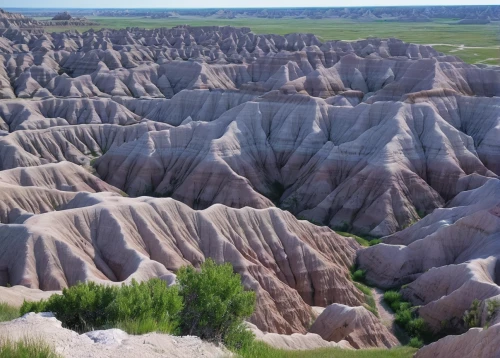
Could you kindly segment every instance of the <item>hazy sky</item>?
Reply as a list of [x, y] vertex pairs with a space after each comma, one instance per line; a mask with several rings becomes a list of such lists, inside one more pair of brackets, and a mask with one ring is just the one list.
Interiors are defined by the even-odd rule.
[[0, 8], [17, 7], [24, 7], [47, 8], [51, 7], [62, 8], [144, 8], [152, 7], [169, 8], [207, 8], [252, 7], [334, 7], [359, 6], [429, 5], [498, 5], [500, 0], [420, 0], [401, 0], [397, 1], [391, 0], [329, 0], [230, 0], [184, 0], [180, 1], [164, 0], [41, 0], [0, 0]]

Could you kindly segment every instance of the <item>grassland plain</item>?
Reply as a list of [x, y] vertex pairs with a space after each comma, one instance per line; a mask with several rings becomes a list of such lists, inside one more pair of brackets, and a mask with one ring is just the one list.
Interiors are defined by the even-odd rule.
[[[185, 24], [196, 26], [206, 26], [225, 25], [250, 27], [257, 34], [273, 33], [282, 35], [293, 32], [313, 33], [323, 40], [355, 40], [370, 37], [396, 37], [408, 42], [423, 44], [433, 44], [441, 52], [457, 56], [470, 63], [500, 64], [500, 22], [494, 22], [483, 25], [456, 25], [457, 19], [436, 19], [432, 22], [425, 22], [419, 23], [378, 21], [364, 22], [342, 19], [282, 19], [248, 18], [227, 19], [192, 17], [185, 16], [180, 18], [173, 18], [155, 19], [140, 17], [89, 17], [92, 21], [97, 22], [103, 27], [116, 29], [128, 27], [154, 28], [161, 27], [170, 27]], [[65, 31], [68, 27], [48, 27], [47, 31]], [[84, 31], [96, 26], [74, 27], [80, 31]]]

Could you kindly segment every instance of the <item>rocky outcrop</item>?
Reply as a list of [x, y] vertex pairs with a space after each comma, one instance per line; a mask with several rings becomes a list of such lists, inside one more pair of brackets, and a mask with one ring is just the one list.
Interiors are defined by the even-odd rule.
[[488, 328], [489, 329], [477, 328], [473, 328], [461, 335], [457, 336], [448, 336], [422, 348], [415, 354], [414, 358], [436, 358], [459, 357], [468, 358], [485, 357], [497, 357], [500, 353], [500, 343], [498, 339], [500, 332], [500, 323]]
[[29, 341], [42, 342], [54, 349], [55, 353], [62, 357], [73, 358], [82, 358], [90, 356], [100, 358], [115, 356], [126, 358], [131, 358], [139, 356], [146, 358], [158, 358], [167, 355], [174, 358], [191, 357], [226, 357], [231, 353], [224, 348], [204, 341], [197, 337], [189, 336], [184, 337], [172, 336], [165, 334], [152, 333], [143, 335], [130, 335], [118, 329], [113, 329], [89, 332], [81, 334], [62, 327], [62, 323], [49, 313], [42, 313], [38, 314], [30, 313], [18, 319], [8, 322], [0, 323], [0, 340], [9, 340], [16, 341], [25, 339]]
[[328, 306], [317, 318], [309, 329], [309, 333], [314, 333], [320, 335], [324, 340], [338, 342], [345, 340], [353, 347], [357, 349], [372, 347], [390, 348], [399, 344], [397, 340], [379, 320], [379, 319], [365, 308], [361, 306], [355, 307], [351, 307], [340, 304], [333, 304]]
[[302, 334], [300, 333], [295, 333], [290, 335], [286, 335], [274, 333], [263, 332], [253, 324], [246, 322], [247, 326], [254, 334], [256, 340], [261, 341], [275, 348], [287, 350], [309, 350], [330, 347], [334, 347], [344, 349], [352, 349], [352, 346], [347, 341], [331, 342], [325, 340], [317, 334], [311, 333]]

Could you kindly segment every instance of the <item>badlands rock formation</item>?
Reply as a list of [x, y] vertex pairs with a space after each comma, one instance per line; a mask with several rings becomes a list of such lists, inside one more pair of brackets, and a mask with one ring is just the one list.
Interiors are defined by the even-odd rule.
[[[446, 208], [438, 209], [411, 227], [384, 239], [389, 244], [380, 244], [360, 252], [358, 256], [360, 267], [367, 270], [367, 279], [378, 286], [389, 288], [408, 284], [402, 291], [404, 297], [420, 306], [419, 313], [430, 325], [435, 332], [442, 328], [442, 322], [448, 322], [455, 327], [463, 327], [462, 316], [475, 299], [483, 300], [500, 294], [499, 280], [500, 234], [500, 179], [490, 179], [478, 188], [461, 192], [447, 204]], [[476, 178], [475, 186], [481, 184], [483, 178]]]
[[[209, 256], [219, 262], [231, 262], [237, 272], [242, 275], [245, 286], [256, 291], [258, 295], [257, 309], [251, 320], [260, 328], [267, 331], [282, 333], [304, 332], [310, 321], [311, 311], [310, 305], [325, 306], [334, 302], [355, 305], [362, 303], [362, 295], [348, 279], [348, 272], [358, 246], [355, 241], [335, 234], [330, 229], [317, 227], [307, 222], [297, 220], [289, 213], [274, 208], [261, 210], [246, 208], [238, 210], [217, 205], [203, 211], [194, 211], [183, 204], [170, 199], [139, 198], [133, 199], [111, 194], [69, 193], [56, 190], [40, 190], [38, 202], [50, 204], [29, 212], [31, 205], [20, 206], [13, 198], [12, 210], [4, 214], [10, 224], [3, 225], [0, 235], [0, 246], [6, 248], [0, 256], [2, 284], [20, 285], [45, 290], [58, 290], [80, 281], [115, 282], [129, 281], [133, 278], [140, 280], [160, 276], [171, 282], [177, 269], [186, 264], [197, 266]], [[14, 188], [6, 192], [13, 196], [21, 196]]]
[[[418, 313], [437, 332], [444, 321], [463, 331], [462, 316], [475, 298], [483, 300], [499, 295], [500, 183], [500, 68], [469, 66], [456, 57], [443, 56], [431, 47], [389, 39], [322, 42], [311, 34], [257, 35], [247, 28], [182, 26], [171, 29], [134, 29], [55, 33], [11, 27], [0, 30], [0, 286], [19, 285], [38, 290], [57, 290], [87, 280], [111, 284], [160, 277], [173, 284], [176, 270], [185, 265], [197, 266], [209, 256], [219, 262], [231, 262], [247, 288], [257, 291], [257, 308], [250, 320], [259, 329], [263, 340], [290, 348], [334, 345], [345, 339], [353, 348], [390, 347], [398, 342], [363, 305], [364, 296], [349, 279], [349, 269], [356, 261], [370, 282], [384, 288], [405, 286], [401, 294], [420, 307]], [[337, 235], [331, 228], [384, 238], [384, 243], [362, 250], [355, 240]], [[327, 307], [312, 326], [313, 306]], [[293, 344], [283, 333], [300, 336]]]
[[325, 308], [322, 313], [318, 316], [309, 330], [309, 332], [318, 334], [324, 339], [328, 341], [338, 342], [345, 339], [355, 349], [374, 347], [390, 348], [394, 346], [398, 345], [398, 341], [379, 320], [375, 315], [362, 306], [352, 307], [340, 304], [332, 304]]

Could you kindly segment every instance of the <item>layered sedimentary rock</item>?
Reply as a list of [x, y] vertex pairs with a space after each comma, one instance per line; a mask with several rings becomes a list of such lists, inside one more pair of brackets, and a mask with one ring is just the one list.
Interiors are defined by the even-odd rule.
[[[6, 248], [0, 257], [3, 278], [8, 278], [3, 284], [21, 285], [46, 290], [57, 290], [80, 281], [117, 282], [161, 276], [170, 281], [178, 268], [188, 263], [197, 266], [209, 256], [220, 262], [230, 262], [242, 276], [244, 285], [257, 292], [258, 301], [252, 321], [264, 330], [281, 333], [305, 332], [310, 320], [310, 305], [323, 306], [336, 302], [353, 305], [362, 303], [362, 296], [348, 279], [348, 271], [358, 247], [354, 240], [342, 237], [325, 228], [317, 227], [307, 222], [297, 220], [290, 214], [277, 209], [258, 210], [247, 208], [238, 210], [216, 205], [204, 211], [195, 211], [172, 199], [124, 198], [118, 195], [81, 193], [69, 194], [72, 198], [49, 212], [17, 218], [17, 224], [2, 225], [0, 246]], [[56, 197], [57, 190], [48, 197]]]
[[351, 307], [340, 304], [332, 304], [325, 309], [317, 318], [309, 329], [309, 332], [317, 334], [327, 341], [338, 342], [342, 340], [346, 341], [353, 347], [357, 349], [363, 348], [374, 347], [390, 348], [399, 344], [397, 340], [379, 320], [379, 319], [365, 308], [361, 306], [357, 307]]
[[[364, 296], [349, 279], [349, 269], [356, 259], [369, 282], [385, 288], [404, 286], [402, 296], [419, 306], [418, 313], [437, 332], [445, 321], [458, 331], [465, 331], [462, 317], [474, 299], [487, 300], [499, 295], [500, 157], [500, 68], [467, 65], [456, 57], [443, 56], [429, 46], [410, 44], [394, 39], [322, 42], [312, 34], [257, 35], [247, 28], [220, 27], [110, 30], [48, 34], [39, 29], [0, 28], [0, 285], [18, 285], [45, 290], [58, 290], [84, 280], [111, 284], [160, 277], [173, 284], [176, 270], [183, 265], [199, 266], [206, 258], [232, 263], [247, 288], [257, 291], [257, 308], [251, 320], [259, 328], [259, 338], [277, 346], [294, 349], [344, 345], [343, 341], [356, 348], [393, 346], [398, 342], [363, 305]], [[329, 228], [383, 237], [383, 243], [363, 250], [353, 239], [341, 237]], [[326, 307], [307, 333], [314, 317], [313, 306]], [[296, 218], [304, 218], [324, 226], [317, 226]]]
[[426, 320], [434, 331], [439, 331], [446, 325], [460, 330], [465, 328], [462, 318], [475, 299], [483, 300], [500, 294], [499, 280], [500, 234], [500, 182], [497, 178], [488, 180], [482, 185], [482, 178], [476, 178], [475, 184], [478, 188], [462, 192], [447, 204], [446, 208], [438, 209], [411, 227], [384, 239], [389, 244], [380, 244], [362, 251], [357, 255], [360, 267], [367, 270], [367, 280], [379, 286], [388, 288], [406, 285], [401, 291], [403, 296], [419, 306], [419, 315]]
[[[160, 195], [171, 196], [195, 208], [204, 208], [216, 202], [231, 206], [251, 206], [259, 208], [272, 205], [265, 196], [298, 215], [336, 227], [348, 226], [362, 232], [378, 235], [390, 234], [438, 207], [464, 189], [472, 172], [487, 177], [496, 176], [478, 157], [472, 139], [456, 128], [440, 115], [435, 107], [426, 103], [380, 102], [359, 105], [355, 107], [333, 106], [322, 100], [299, 95], [293, 96], [271, 93], [255, 101], [250, 101], [231, 110], [211, 123], [192, 122], [182, 126], [159, 132], [151, 132], [139, 139], [109, 151], [95, 162], [96, 170], [104, 180], [134, 196], [143, 194], [152, 190]], [[485, 146], [483, 151], [496, 158], [496, 152]], [[499, 122], [495, 116], [489, 125]], [[492, 169], [498, 170], [491, 159]]]

